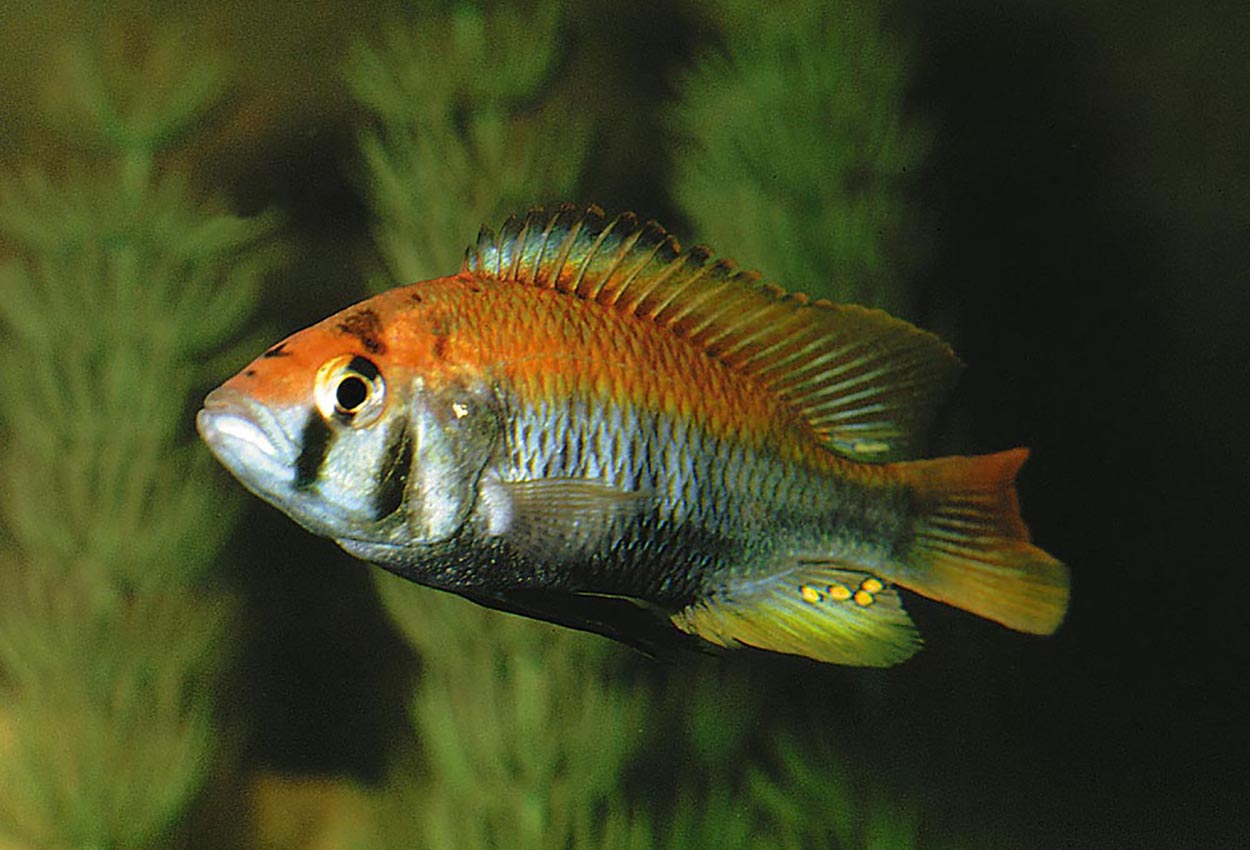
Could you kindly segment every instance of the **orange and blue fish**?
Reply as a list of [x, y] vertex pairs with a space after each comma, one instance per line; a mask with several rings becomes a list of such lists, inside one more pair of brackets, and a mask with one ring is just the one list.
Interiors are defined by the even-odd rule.
[[627, 214], [608, 221], [598, 209], [563, 208], [507, 220], [498, 236], [484, 230], [457, 274], [386, 291], [279, 342], [206, 397], [197, 427], [214, 454], [249, 490], [355, 556], [418, 582], [497, 608], [607, 635], [653, 652], [681, 642], [752, 647], [846, 665], [889, 666], [909, 657], [922, 645], [899, 590], [915, 592], [1026, 633], [1051, 634], [1065, 617], [1069, 589], [1066, 567], [1029, 541], [1013, 482], [1028, 450], [912, 461], [923, 430], [960, 368], [950, 348], [937, 337], [880, 311], [790, 295], [698, 247], [685, 251], [660, 227]]

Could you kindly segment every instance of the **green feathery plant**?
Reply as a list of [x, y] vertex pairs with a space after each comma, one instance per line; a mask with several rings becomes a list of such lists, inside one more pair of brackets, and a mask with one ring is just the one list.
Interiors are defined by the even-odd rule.
[[[872, 304], [905, 314], [911, 303], [906, 278], [915, 255], [903, 250], [914, 219], [906, 205], [906, 173], [919, 167], [930, 143], [927, 131], [906, 116], [903, 101], [909, 66], [905, 50], [882, 31], [885, 4], [826, 3], [790, 0], [761, 15], [747, 0], [720, 0], [712, 7], [724, 38], [723, 48], [706, 53], [682, 81], [670, 121], [678, 141], [673, 194], [702, 240], [787, 287], [839, 300]], [[770, 767], [761, 766], [730, 746], [715, 752], [693, 747], [695, 767], [683, 781], [692, 797], [676, 808], [666, 847], [839, 848], [911, 848], [918, 843], [918, 815], [914, 806], [894, 801], [823, 742], [826, 729], [769, 731]]]
[[[421, 752], [398, 759], [379, 808], [379, 828], [392, 846], [549, 848], [604, 846], [629, 829], [618, 791], [619, 776], [637, 745], [636, 731], [644, 706], [635, 690], [610, 675], [621, 652], [603, 639], [488, 610], [379, 572], [377, 585], [385, 605], [422, 658], [422, 674], [411, 703], [411, 716]], [[376, 223], [376, 240], [393, 279], [385, 285], [454, 273], [479, 227], [538, 202], [574, 198], [584, 166], [588, 126], [571, 118], [548, 95], [560, 56], [559, 38], [566, 23], [559, 3], [545, 0], [527, 9], [511, 7], [486, 12], [467, 5], [387, 30], [381, 47], [358, 45], [349, 64], [348, 83], [375, 120], [361, 140]]]
[[386, 29], [380, 46], [358, 43], [349, 59], [348, 82], [356, 98], [374, 115], [373, 127], [360, 138], [368, 176], [368, 192], [377, 217], [376, 241], [393, 279], [388, 285], [450, 274], [459, 269], [465, 246], [481, 226], [538, 203], [571, 200], [581, 180], [589, 137], [589, 123], [544, 94], [553, 81], [567, 19], [561, 3], [541, 0], [533, 4], [501, 6], [488, 12], [469, 4], [453, 4], [449, 11], [424, 15], [411, 25], [395, 24]]
[[[733, 672], [692, 669], [663, 694], [613, 675], [620, 653], [599, 639], [493, 613], [383, 575], [377, 585], [387, 608], [423, 658], [423, 673], [410, 710], [422, 751], [398, 759], [380, 810], [381, 829], [391, 843], [422, 846], [611, 847], [910, 847], [915, 843], [916, 815], [845, 772], [824, 747], [796, 747], [790, 733], [774, 735], [767, 765], [747, 753], [762, 704]], [[673, 121], [690, 145], [677, 160], [677, 198], [708, 243], [791, 285], [896, 308], [906, 302], [898, 261], [886, 259], [901, 212], [898, 175], [919, 161], [926, 140], [902, 120], [903, 54], [882, 37], [872, 14], [822, 11], [816, 4], [783, 7], [779, 21], [724, 3], [728, 55], [709, 57], [688, 77]], [[477, 226], [544, 200], [575, 198], [587, 136], [545, 96], [554, 73], [560, 17], [549, 3], [525, 16], [510, 10], [485, 14], [466, 7], [387, 34], [383, 48], [358, 47], [348, 75], [357, 97], [376, 117], [362, 144], [377, 223], [376, 239], [395, 283], [451, 273]], [[644, 739], [663, 738], [670, 747], [664, 754], [682, 778], [673, 800], [631, 801], [622, 790], [641, 744], [633, 738], [641, 723]], [[653, 777], [656, 788], [674, 787], [674, 777]], [[683, 718], [667, 728], [659, 712]]]
[[673, 193], [699, 238], [734, 256], [738, 262], [786, 285], [837, 300], [871, 304], [905, 315], [910, 307], [906, 276], [914, 259], [915, 226], [905, 198], [907, 173], [920, 165], [929, 147], [929, 132], [905, 113], [904, 100], [909, 64], [904, 48], [880, 31], [886, 4], [789, 0], [771, 7], [765, 15], [750, 0], [718, 0], [712, 7], [724, 34], [725, 48], [707, 52], [682, 82], [671, 125], [678, 141]]
[[215, 482], [212, 462], [194, 438], [189, 414], [215, 367], [206, 367], [251, 314], [259, 279], [274, 257], [262, 244], [273, 229], [270, 219], [244, 221], [199, 202], [177, 175], [163, 174], [156, 157], [171, 150], [220, 99], [224, 69], [213, 57], [189, 56], [176, 32], [156, 35], [137, 63], [83, 41], [66, 52], [65, 76], [56, 79], [57, 117], [73, 144], [71, 174], [55, 180], [35, 170], [0, 181], [0, 363], [0, 722], [0, 832], [33, 847], [142, 848], [166, 836], [204, 780], [223, 735], [215, 725], [215, 689], [234, 650], [232, 598], [211, 575], [234, 518], [236, 505]]

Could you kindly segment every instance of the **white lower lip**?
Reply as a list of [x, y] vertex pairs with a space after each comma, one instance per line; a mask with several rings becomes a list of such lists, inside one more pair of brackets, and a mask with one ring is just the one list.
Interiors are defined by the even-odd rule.
[[244, 413], [231, 408], [215, 407], [199, 411], [196, 419], [197, 429], [215, 457], [249, 489], [260, 494], [279, 492], [291, 480], [292, 470], [281, 450], [262, 429]]
[[265, 455], [277, 458], [277, 450], [264, 432], [247, 420], [228, 414], [212, 414], [208, 411], [201, 411], [195, 422], [200, 426], [200, 431], [208, 442], [219, 442], [223, 440], [236, 440]]
[[257, 452], [273, 460], [277, 460], [279, 456], [278, 450], [261, 429], [249, 420], [230, 413], [201, 410], [197, 417], [197, 427], [206, 442], [214, 448], [233, 442], [236, 446]]

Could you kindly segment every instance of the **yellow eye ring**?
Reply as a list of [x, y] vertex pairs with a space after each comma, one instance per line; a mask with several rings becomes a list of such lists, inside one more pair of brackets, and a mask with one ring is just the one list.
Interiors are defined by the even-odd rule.
[[317, 372], [314, 392], [316, 405], [323, 419], [357, 428], [364, 427], [376, 421], [384, 408], [386, 385], [376, 365], [365, 357], [353, 355], [340, 355], [324, 363]]

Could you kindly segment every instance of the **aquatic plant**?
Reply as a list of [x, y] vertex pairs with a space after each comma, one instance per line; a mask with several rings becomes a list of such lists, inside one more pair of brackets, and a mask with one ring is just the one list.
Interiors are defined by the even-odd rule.
[[776, 735], [771, 747], [771, 767], [756, 767], [749, 778], [749, 794], [765, 826], [762, 832], [775, 847], [823, 847], [907, 850], [919, 845], [920, 811], [915, 804], [904, 801], [877, 782], [831, 745], [828, 729], [800, 731], [791, 728]]
[[[409, 710], [419, 750], [397, 758], [379, 805], [379, 828], [389, 846], [548, 848], [606, 846], [630, 828], [618, 790], [619, 776], [637, 745], [636, 727], [644, 707], [641, 692], [613, 679], [620, 649], [603, 639], [496, 612], [379, 572], [376, 586], [389, 612], [421, 657], [422, 670]], [[544, 200], [575, 198], [586, 152], [584, 121], [571, 119], [547, 94], [556, 71], [563, 15], [557, 2], [540, 2], [533, 9], [502, 8], [486, 13], [467, 6], [387, 30], [381, 47], [357, 45], [348, 68], [350, 86], [375, 119], [361, 141], [376, 222], [375, 238], [392, 277], [386, 284], [441, 276], [459, 268], [465, 247], [481, 225]]]
[[[622, 673], [621, 651], [597, 638], [509, 617], [380, 573], [376, 584], [387, 609], [422, 659], [422, 672], [409, 706], [416, 747], [398, 756], [378, 805], [380, 831], [389, 845], [488, 847], [913, 847], [918, 817], [823, 746], [796, 746], [797, 730], [761, 722], [764, 704], [735, 672], [694, 665], [662, 690]], [[687, 78], [672, 122], [689, 145], [678, 155], [676, 196], [704, 240], [791, 285], [895, 308], [906, 301], [901, 261], [886, 251], [902, 215], [898, 175], [918, 163], [925, 137], [904, 121], [900, 104], [906, 57], [882, 36], [874, 14], [826, 12], [816, 4], [788, 5], [775, 22], [725, 2], [726, 54], [708, 56]], [[575, 198], [585, 147], [548, 91], [555, 71], [560, 17], [542, 3], [524, 25], [512, 10], [486, 13], [464, 8], [387, 32], [381, 47], [358, 46], [349, 69], [349, 83], [374, 120], [361, 142], [379, 246], [392, 283], [448, 274], [479, 225], [545, 200]], [[641, 747], [636, 729], [662, 754], [670, 775], [649, 778], [652, 793], [637, 799], [626, 790]], [[770, 136], [779, 117], [804, 114], [776, 103], [797, 101], [816, 116]], [[824, 56], [852, 44], [852, 58]]]
[[216, 688], [234, 651], [234, 602], [212, 573], [234, 516], [235, 497], [226, 495], [190, 426], [191, 403], [220, 367], [213, 363], [252, 312], [259, 278], [275, 257], [266, 246], [272, 219], [242, 220], [196, 198], [185, 181], [161, 165], [220, 100], [224, 73], [217, 57], [189, 54], [177, 32], [155, 35], [135, 59], [134, 43], [106, 38], [67, 49], [62, 74], [52, 81], [70, 174], [55, 180], [35, 169], [0, 183], [0, 237], [8, 255], [0, 272], [0, 525], [0, 833], [32, 847], [145, 847], [166, 835], [204, 780], [224, 736], [215, 726]]
[[915, 216], [906, 203], [906, 176], [920, 165], [930, 144], [926, 126], [907, 115], [904, 102], [909, 66], [905, 48], [882, 30], [888, 3], [823, 3], [793, 0], [773, 6], [765, 16], [748, 0], [719, 0], [710, 7], [723, 35], [723, 48], [706, 51], [680, 83], [680, 98], [671, 114], [671, 126], [678, 144], [672, 193], [701, 239], [732, 252], [738, 262], [788, 286], [843, 301], [866, 303], [905, 315], [910, 307], [906, 275], [915, 257]]
[[487, 610], [462, 600], [415, 587], [388, 574], [378, 580], [391, 612], [420, 654], [424, 666], [409, 711], [420, 742], [423, 764], [412, 760], [396, 764], [381, 821], [389, 845], [444, 847], [596, 847], [622, 826], [621, 775], [638, 745], [637, 730], [645, 709], [646, 692], [631, 686], [619, 667], [620, 651], [602, 638]]
[[482, 224], [539, 203], [574, 199], [585, 161], [589, 129], [588, 120], [546, 94], [555, 80], [567, 14], [557, 2], [543, 0], [530, 5], [501, 5], [488, 13], [469, 4], [455, 4], [447, 12], [422, 14], [413, 25], [396, 23], [385, 29], [380, 46], [359, 41], [350, 55], [347, 78], [353, 94], [375, 118], [359, 142], [368, 173], [368, 194], [376, 215], [375, 239], [391, 275], [387, 285], [445, 275], [459, 267], [465, 247]]
[[[718, 49], [706, 51], [682, 80], [670, 117], [677, 144], [673, 196], [695, 227], [695, 236], [788, 287], [839, 300], [871, 304], [904, 313], [911, 304], [907, 274], [915, 257], [901, 250], [915, 217], [906, 204], [905, 174], [921, 165], [929, 142], [927, 130], [904, 113], [903, 98], [909, 67], [905, 49], [884, 31], [885, 4], [830, 4], [800, 1], [781, 4], [764, 16], [743, 0], [720, 0], [710, 8], [724, 39]], [[764, 737], [765, 762], [746, 756], [747, 736], [728, 739], [719, 750], [691, 746], [692, 764], [681, 780], [690, 795], [677, 806], [666, 833], [669, 847], [914, 847], [918, 840], [918, 812], [866, 778], [848, 756], [829, 749], [820, 726], [803, 732], [800, 726], [771, 725]], [[692, 700], [686, 710], [701, 713], [714, 710], [706, 696]]]

